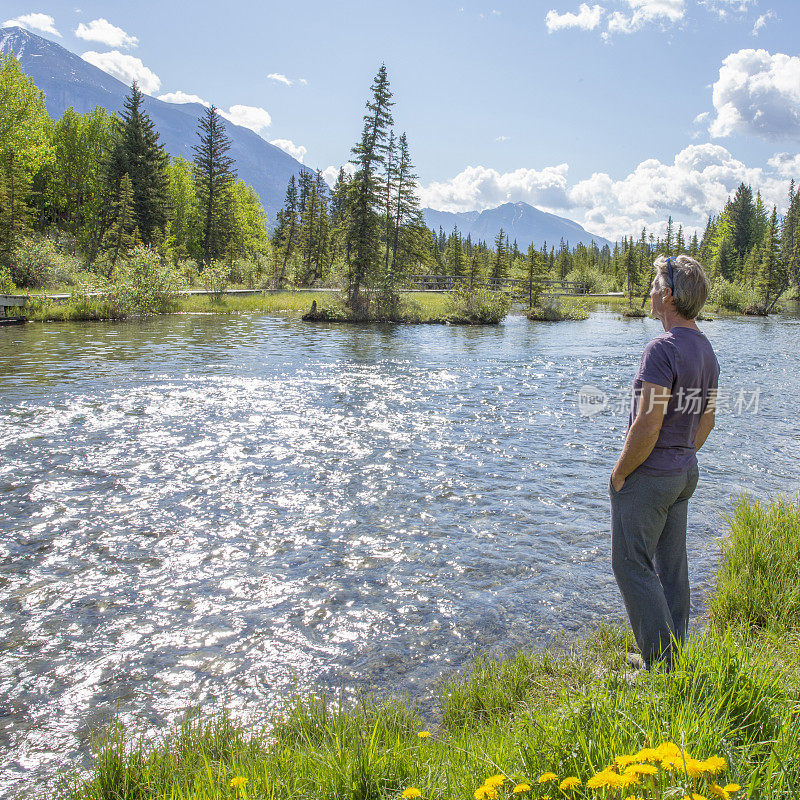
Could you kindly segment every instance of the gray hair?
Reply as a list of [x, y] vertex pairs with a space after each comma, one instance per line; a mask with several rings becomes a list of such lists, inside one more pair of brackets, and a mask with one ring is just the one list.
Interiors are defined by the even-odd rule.
[[686, 319], [693, 319], [697, 317], [706, 301], [709, 290], [709, 281], [701, 264], [695, 259], [685, 255], [681, 255], [673, 259], [673, 271], [674, 287], [669, 286], [669, 275], [668, 258], [662, 255], [658, 257], [654, 263], [659, 288], [671, 288], [676, 312]]

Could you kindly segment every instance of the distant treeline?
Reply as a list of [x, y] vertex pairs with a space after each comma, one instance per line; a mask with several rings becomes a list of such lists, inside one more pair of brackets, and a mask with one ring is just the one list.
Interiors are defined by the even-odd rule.
[[[533, 282], [547, 277], [583, 281], [594, 291], [622, 289], [633, 295], [647, 289], [655, 255], [689, 253], [703, 262], [718, 292], [768, 311], [787, 288], [800, 289], [800, 196], [791, 183], [788, 214], [781, 218], [743, 183], [719, 214], [710, 218], [701, 239], [695, 233], [687, 242], [682, 227], [669, 219], [665, 236], [657, 238], [645, 229], [611, 246], [546, 242], [522, 252], [501, 229], [491, 243], [426, 228], [419, 209], [416, 177], [405, 132], [396, 137], [391, 110], [394, 104], [385, 67], [381, 67], [372, 84], [360, 138], [351, 151], [352, 176], [341, 170], [332, 191], [318, 172], [304, 171], [290, 181], [271, 236], [258, 195], [237, 176], [222, 121], [213, 105], [200, 116], [193, 161], [168, 156], [144, 107], [142, 95], [135, 83], [118, 115], [99, 107], [82, 116], [69, 108], [58, 121], [48, 118], [43, 95], [11, 54], [0, 57], [0, 280], [28, 286], [70, 283], [77, 271], [113, 281], [117, 265], [142, 245], [178, 271], [186, 283], [208, 278], [265, 287], [340, 285], [344, 290], [351, 309], [376, 301], [392, 304], [410, 274], [449, 274], [473, 282], [478, 278], [523, 278]], [[45, 262], [69, 255], [68, 268], [56, 269]]]

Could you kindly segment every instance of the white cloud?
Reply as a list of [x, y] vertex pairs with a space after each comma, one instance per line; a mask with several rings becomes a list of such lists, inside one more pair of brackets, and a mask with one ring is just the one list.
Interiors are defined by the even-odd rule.
[[721, 19], [725, 19], [730, 15], [735, 13], [740, 14], [746, 13], [751, 6], [757, 5], [758, 0], [699, 0], [699, 5], [707, 7], [710, 11], [714, 13]]
[[560, 13], [553, 9], [547, 12], [545, 19], [546, 25], [549, 33], [565, 29], [576, 27], [583, 30], [593, 30], [599, 26], [605, 11], [603, 7], [599, 5], [590, 6], [586, 3], [581, 3], [577, 13], [570, 12]]
[[765, 50], [745, 49], [726, 57], [720, 70], [719, 78], [713, 87], [713, 103], [716, 114], [708, 129], [713, 137], [724, 137], [736, 133], [769, 139], [800, 138], [800, 58], [780, 53], [772, 54]]
[[644, 226], [660, 235], [669, 216], [688, 231], [704, 228], [708, 215], [718, 213], [742, 181], [761, 191], [766, 204], [785, 206], [786, 178], [793, 176], [800, 178], [800, 157], [793, 154], [779, 154], [769, 161], [769, 169], [753, 168], [736, 159], [726, 148], [713, 144], [695, 144], [687, 147], [676, 155], [672, 163], [663, 163], [656, 159], [645, 160], [626, 176], [616, 180], [606, 173], [599, 172], [572, 185], [567, 181], [568, 165], [546, 168], [540, 171], [522, 169], [503, 174], [481, 167], [469, 167], [449, 181], [429, 184], [421, 189], [422, 205], [449, 211], [483, 210], [507, 202], [524, 201], [543, 209], [564, 215], [576, 220], [592, 233], [614, 240], [626, 235], [638, 234]]
[[616, 11], [609, 16], [607, 29], [604, 35], [605, 39], [614, 34], [628, 34], [638, 31], [650, 23], [675, 24], [683, 19], [686, 11], [685, 0], [625, 0], [631, 11], [627, 13]]
[[784, 153], [776, 154], [769, 159], [768, 166], [777, 174], [787, 179], [791, 179], [800, 180], [800, 154], [794, 153]]
[[308, 80], [304, 78], [299, 78], [298, 81], [301, 85], [308, 85]]
[[209, 108], [211, 103], [196, 95], [186, 93], [180, 90], [177, 91], [163, 94], [158, 96], [159, 100], [166, 102], [178, 104], [197, 103]]
[[220, 114], [234, 124], [248, 128], [261, 136], [271, 124], [271, 116], [265, 109], [258, 107], [239, 105], [232, 105], [227, 113], [220, 109]]
[[279, 73], [270, 73], [267, 78], [276, 82], [281, 83], [287, 86], [292, 86], [293, 82], [288, 78], [284, 75]]
[[131, 55], [121, 53], [117, 49], [104, 53], [89, 51], [80, 56], [86, 61], [129, 85], [135, 80], [138, 82], [141, 91], [149, 95], [154, 95], [161, 86], [161, 80], [157, 75], [144, 65], [141, 60]]
[[534, 205], [554, 208], [565, 207], [568, 201], [566, 194], [568, 164], [563, 164], [541, 170], [521, 168], [509, 173], [500, 173], [496, 170], [480, 166], [469, 166], [449, 181], [432, 183], [426, 187], [421, 188], [421, 205], [447, 211], [483, 210], [511, 201], [524, 201]]
[[268, 142], [271, 144], [278, 147], [292, 157], [302, 163], [308, 149], [304, 146], [294, 144], [291, 140], [285, 139], [275, 139]]
[[760, 32], [766, 25], [769, 21], [777, 20], [777, 14], [772, 10], [768, 10], [767, 12], [759, 16], [754, 24], [752, 31], [752, 36], [758, 36]]
[[504, 135], [500, 135], [500, 136], [495, 137], [494, 141], [499, 142], [503, 142], [507, 141], [511, 138], [509, 137]]
[[62, 36], [55, 26], [54, 18], [49, 15], [41, 13], [29, 13], [5, 21], [0, 27], [10, 27], [15, 26], [24, 28], [28, 30], [35, 30], [60, 37]]
[[122, 29], [112, 24], [104, 18], [100, 18], [91, 21], [88, 25], [80, 23], [75, 31], [76, 37], [85, 40], [99, 42], [110, 47], [136, 47], [138, 43], [138, 38], [127, 33]]
[[[334, 187], [338, 179], [340, 168], [331, 165], [321, 171], [324, 179], [330, 188]], [[348, 162], [343, 165], [343, 169], [348, 177], [351, 177], [355, 174], [356, 168], [354, 164]]]

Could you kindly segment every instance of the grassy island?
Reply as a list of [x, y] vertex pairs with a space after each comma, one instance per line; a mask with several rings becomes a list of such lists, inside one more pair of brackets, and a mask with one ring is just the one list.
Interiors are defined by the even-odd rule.
[[581, 798], [786, 798], [794, 796], [800, 781], [800, 660], [797, 647], [800, 636], [800, 502], [784, 500], [768, 505], [742, 497], [731, 515], [706, 632], [693, 637], [676, 659], [674, 670], [632, 674], [627, 670], [625, 654], [634, 644], [623, 626], [599, 626], [578, 644], [561, 643], [544, 652], [478, 658], [467, 670], [440, 684], [437, 722], [425, 722], [407, 701], [366, 697], [350, 705], [312, 694], [291, 698], [268, 727], [248, 731], [224, 712], [212, 718], [190, 716], [158, 743], [136, 738], [117, 725], [102, 743], [91, 774], [64, 787], [62, 794], [74, 800], [257, 798], [313, 798], [317, 800], [400, 798], [410, 799]]
[[536, 304], [528, 311], [527, 315], [529, 320], [552, 322], [564, 321], [585, 320], [589, 315], [588, 303], [583, 300], [562, 297]]

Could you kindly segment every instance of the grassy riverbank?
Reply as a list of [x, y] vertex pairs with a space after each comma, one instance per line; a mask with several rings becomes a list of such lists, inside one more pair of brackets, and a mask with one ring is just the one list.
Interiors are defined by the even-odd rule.
[[[701, 797], [788, 798], [800, 783], [800, 657], [796, 646], [800, 622], [800, 580], [796, 567], [800, 553], [800, 505], [785, 500], [770, 506], [744, 500], [735, 505], [711, 608], [711, 625], [678, 655], [674, 670], [633, 675], [626, 670], [625, 653], [634, 646], [624, 626], [600, 626], [580, 644], [555, 646], [545, 653], [516, 653], [503, 658], [479, 657], [467, 670], [439, 686], [438, 723], [424, 722], [406, 701], [363, 698], [354, 704], [333, 703], [312, 694], [294, 698], [265, 729], [245, 729], [223, 713], [210, 718], [192, 717], [155, 745], [116, 728], [103, 744], [91, 775], [63, 792], [74, 800], [257, 798], [296, 798], [368, 800], [403, 796], [451, 800], [514, 797], [513, 786], [524, 798], [681, 798], [696, 791]], [[625, 778], [626, 756], [643, 765], [637, 778]], [[652, 748], [670, 742], [686, 749], [681, 755], [667, 745], [655, 754]], [[566, 777], [575, 777], [575, 787], [558, 788]], [[591, 779], [612, 788], [586, 788]], [[551, 771], [558, 779], [538, 781]], [[483, 783], [495, 775], [494, 787]]]
[[[308, 311], [315, 300], [319, 306], [336, 305], [340, 300], [337, 292], [318, 292], [298, 290], [252, 294], [225, 294], [218, 298], [207, 295], [181, 295], [166, 306], [162, 313], [196, 313], [217, 314], [290, 312], [299, 315]], [[107, 299], [75, 294], [69, 301], [60, 302], [38, 299], [33, 299], [25, 309], [25, 315], [31, 321], [88, 321], [118, 319], [124, 317]], [[403, 294], [404, 303], [417, 317], [416, 321], [439, 321], [448, 314], [447, 296], [439, 293], [414, 293]]]

